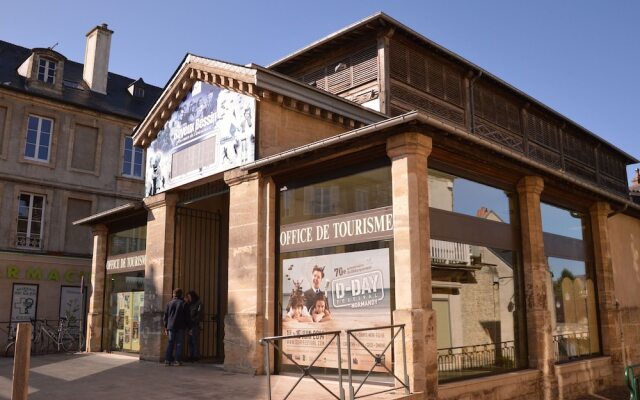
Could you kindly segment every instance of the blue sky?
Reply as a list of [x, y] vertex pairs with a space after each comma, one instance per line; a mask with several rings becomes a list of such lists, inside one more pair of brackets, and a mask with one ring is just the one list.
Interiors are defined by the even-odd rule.
[[144, 0], [79, 1], [75, 0], [56, 2], [34, 0], [5, 3], [0, 18], [0, 39], [28, 47], [48, 47], [58, 43], [55, 49], [70, 59], [82, 62], [86, 33], [94, 26], [104, 22], [114, 31], [109, 70], [134, 78], [141, 77], [150, 83], [163, 87], [187, 52], [241, 64], [252, 62], [265, 65], [339, 29], [379, 11], [383, 11], [427, 37], [485, 69], [595, 133], [635, 157], [639, 158], [637, 115], [640, 111], [640, 43], [640, 2], [627, 0], [613, 2], [589, 0], [561, 1], [415, 1], [250, 1], [224, 2], [184, 0], [170, 3]]

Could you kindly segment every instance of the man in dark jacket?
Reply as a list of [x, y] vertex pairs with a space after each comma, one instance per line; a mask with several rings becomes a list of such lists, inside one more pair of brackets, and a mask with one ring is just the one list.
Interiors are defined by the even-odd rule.
[[[184, 340], [185, 331], [191, 328], [191, 323], [190, 319], [189, 308], [182, 298], [184, 293], [179, 287], [173, 290], [173, 299], [167, 304], [164, 316], [165, 335], [168, 335], [168, 341], [165, 358], [165, 366], [178, 365], [182, 365], [182, 348]], [[175, 364], [173, 352], [175, 346]]]

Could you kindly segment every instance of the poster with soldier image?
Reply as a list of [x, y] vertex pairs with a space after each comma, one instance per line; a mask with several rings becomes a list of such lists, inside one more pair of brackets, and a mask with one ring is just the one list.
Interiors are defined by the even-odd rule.
[[171, 115], [160, 132], [147, 149], [145, 188], [145, 195], [150, 196], [204, 177], [254, 161], [255, 155], [255, 127], [256, 101], [251, 97], [202, 82], [198, 80], [185, 98]]
[[[391, 325], [389, 254], [389, 248], [336, 254], [287, 259], [283, 260], [282, 289], [282, 335], [293, 335], [385, 326]], [[291, 356], [299, 365], [309, 365], [332, 337], [319, 335], [283, 341], [283, 351]], [[392, 336], [390, 329], [365, 331], [357, 334], [358, 339], [374, 354], [382, 353]], [[362, 346], [352, 340], [352, 368], [358, 370], [368, 370], [374, 365], [374, 360]], [[337, 368], [337, 348], [332, 344], [321, 356], [313, 366]], [[344, 347], [342, 354], [343, 367], [347, 368], [346, 337], [343, 333], [341, 340]], [[391, 368], [391, 354], [386, 352], [383, 363]], [[283, 357], [283, 364], [294, 364], [291, 360]]]

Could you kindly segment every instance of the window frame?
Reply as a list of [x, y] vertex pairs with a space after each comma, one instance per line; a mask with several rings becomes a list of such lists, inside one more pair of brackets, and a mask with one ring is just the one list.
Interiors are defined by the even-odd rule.
[[[23, 157], [25, 160], [34, 161], [40, 163], [51, 163], [51, 151], [53, 144], [53, 134], [55, 121], [51, 118], [45, 117], [35, 114], [30, 113], [27, 117], [27, 121], [25, 133], [25, 142], [24, 146]], [[51, 126], [49, 133], [48, 131], [49, 138], [49, 142], [47, 146], [47, 156], [45, 160], [38, 157], [39, 149], [41, 145], [42, 132], [42, 124], [45, 120], [50, 122]], [[28, 136], [30, 128], [30, 123], [32, 117], [38, 120], [38, 125], [36, 131], [36, 142], [33, 144], [35, 147], [33, 156], [27, 155], [27, 148], [30, 144], [28, 140]]]
[[40, 57], [38, 63], [37, 80], [44, 83], [54, 85], [56, 76], [57, 68], [57, 61], [44, 57]]
[[[44, 230], [46, 207], [46, 195], [20, 191], [18, 197], [18, 203], [17, 216], [16, 220], [17, 222], [15, 230], [16, 236], [15, 244], [16, 248], [23, 249], [40, 250], [43, 248], [44, 238]], [[27, 221], [27, 228], [26, 232], [20, 232], [19, 222], [25, 219], [20, 217], [21, 200], [22, 196], [29, 196]], [[40, 222], [40, 229], [38, 234], [39, 246], [21, 245], [19, 243], [22, 234], [26, 240], [31, 239], [33, 234], [32, 229], [32, 224], [35, 222]], [[33, 219], [34, 203], [35, 197], [40, 197], [42, 200], [41, 216], [40, 221], [34, 221]]]
[[[145, 149], [140, 148], [133, 145], [133, 138], [130, 136], [124, 136], [123, 142], [122, 161], [120, 170], [121, 176], [134, 179], [144, 179], [145, 154]], [[138, 153], [140, 156], [140, 175], [135, 175], [135, 160]], [[127, 162], [125, 158], [128, 151], [132, 152], [131, 153], [131, 160]], [[125, 171], [125, 167], [127, 163], [129, 164], [128, 171]], [[130, 144], [128, 147], [128, 142]]]

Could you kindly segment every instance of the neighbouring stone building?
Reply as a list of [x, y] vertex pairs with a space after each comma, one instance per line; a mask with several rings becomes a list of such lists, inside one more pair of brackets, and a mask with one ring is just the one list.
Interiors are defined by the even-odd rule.
[[72, 61], [50, 48], [29, 49], [0, 40], [0, 344], [5, 342], [9, 324], [34, 318], [56, 320], [63, 316], [79, 318], [84, 313], [80, 287], [82, 276], [87, 287], [91, 270], [92, 236], [90, 228], [71, 224], [77, 219], [143, 197], [144, 151], [133, 147], [132, 132], [161, 92], [160, 88], [107, 71], [112, 31], [103, 25], [94, 28], [86, 36], [86, 50], [84, 64]]
[[[309, 364], [329, 339], [321, 333], [404, 324], [410, 390], [429, 398], [568, 399], [621, 382], [624, 365], [640, 361], [637, 347], [639, 311], [635, 289], [640, 281], [638, 249], [640, 207], [630, 200], [625, 166], [639, 161], [576, 123], [386, 15], [376, 14], [263, 68], [254, 64], [242, 66], [187, 54], [159, 98], [134, 133], [134, 142], [147, 150], [146, 198], [76, 221], [95, 228], [89, 342], [90, 351], [109, 350], [124, 342], [146, 360], [162, 360], [166, 340], [162, 333], [162, 313], [174, 287], [197, 290], [205, 301], [206, 316], [199, 330], [202, 353], [233, 371], [288, 373], [295, 363]], [[355, 371], [392, 367], [400, 377], [404, 370], [399, 341], [393, 349], [374, 360], [356, 344], [341, 359]], [[271, 352], [268, 364], [258, 340], [264, 337], [307, 333], [313, 336], [283, 345], [282, 352]], [[353, 333], [375, 352], [384, 350], [392, 335], [389, 328]], [[315, 362], [312, 372], [334, 374], [339, 359], [333, 347]], [[114, 243], [129, 243], [118, 257], [109, 254]]]

